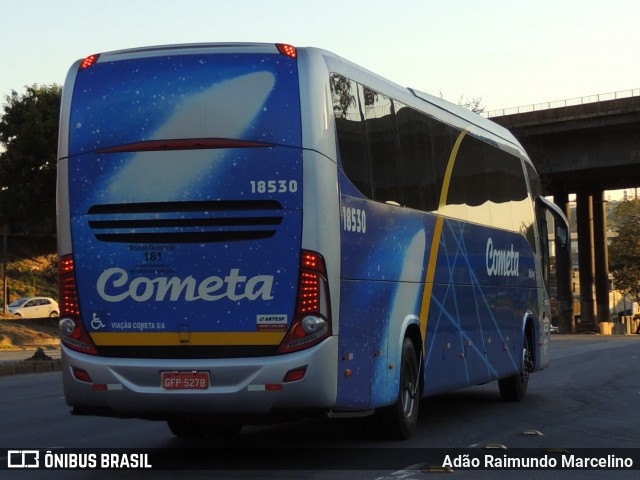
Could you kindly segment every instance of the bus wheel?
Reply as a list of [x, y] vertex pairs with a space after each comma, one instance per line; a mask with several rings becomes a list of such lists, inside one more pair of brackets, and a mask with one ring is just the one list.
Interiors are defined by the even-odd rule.
[[399, 394], [396, 403], [379, 411], [379, 420], [382, 433], [386, 438], [402, 440], [410, 438], [416, 429], [417, 423], [420, 399], [419, 386], [420, 382], [419, 375], [420, 370], [418, 364], [417, 355], [414, 343], [406, 336], [403, 343], [402, 351]]
[[531, 342], [529, 333], [525, 335], [523, 350], [523, 363], [522, 372], [507, 378], [499, 380], [499, 389], [502, 400], [513, 402], [521, 401], [526, 395], [528, 385], [529, 377], [535, 366]]

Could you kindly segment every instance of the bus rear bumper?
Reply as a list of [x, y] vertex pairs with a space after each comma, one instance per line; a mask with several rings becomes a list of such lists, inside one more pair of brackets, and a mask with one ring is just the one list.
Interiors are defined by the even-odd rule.
[[[266, 415], [281, 411], [312, 410], [327, 410], [335, 405], [337, 393], [336, 373], [337, 369], [338, 345], [337, 337], [331, 337], [322, 343], [307, 350], [278, 356], [235, 359], [133, 359], [92, 356], [76, 352], [63, 346], [62, 363], [64, 392], [66, 401], [75, 414], [160, 419], [183, 415]], [[162, 372], [199, 372], [208, 374], [209, 387], [202, 389], [168, 389], [162, 386]], [[300, 380], [284, 381], [287, 372], [304, 370], [304, 375]]]

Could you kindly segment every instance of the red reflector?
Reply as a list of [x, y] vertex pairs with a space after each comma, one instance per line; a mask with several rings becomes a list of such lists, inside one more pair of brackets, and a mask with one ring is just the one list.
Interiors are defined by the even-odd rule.
[[266, 384], [265, 386], [265, 390], [268, 391], [279, 391], [283, 390], [283, 385], [281, 384]]
[[73, 370], [73, 374], [76, 379], [83, 382], [91, 383], [92, 381], [89, 374], [84, 370], [74, 367]]
[[288, 372], [286, 374], [283, 381], [284, 383], [289, 382], [302, 380], [304, 377], [306, 373], [306, 366], [304, 367], [295, 369]]
[[95, 391], [106, 391], [108, 388], [106, 384], [93, 384], [91, 388]]
[[297, 50], [294, 46], [286, 44], [276, 44], [277, 48], [278, 48], [279, 52], [294, 59], [297, 58]]
[[297, 323], [299, 324], [294, 325], [291, 333], [294, 337], [299, 338], [303, 338], [307, 335], [306, 334], [304, 330], [301, 325], [301, 324]]
[[89, 67], [95, 64], [99, 58], [99, 54], [95, 54], [89, 56], [85, 58], [79, 68], [81, 70]]

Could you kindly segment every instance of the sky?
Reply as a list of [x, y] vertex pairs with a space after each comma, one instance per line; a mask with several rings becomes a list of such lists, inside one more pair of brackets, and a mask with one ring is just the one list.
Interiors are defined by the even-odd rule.
[[220, 42], [252, 42], [289, 43], [299, 47], [312, 46], [332, 51], [405, 87], [412, 87], [457, 103], [463, 98], [479, 99], [486, 112], [496, 110], [640, 88], [640, 1], [629, 0], [245, 0], [3, 0], [0, 20], [0, 106], [12, 90], [23, 94], [26, 86], [62, 84], [73, 61], [95, 53], [145, 46], [181, 43]]
[[640, 64], [638, 57], [640, 42], [640, 3], [636, 0], [332, 0], [290, 1], [226, 0], [2, 0], [2, 14], [0, 18], [0, 104], [14, 89], [20, 94], [28, 84], [63, 84], [68, 69], [74, 61], [94, 53], [143, 46], [179, 43], [247, 41], [289, 43], [300, 47], [313, 46], [332, 51], [403, 86], [419, 89], [457, 103], [461, 97], [479, 98], [486, 111], [640, 88]]

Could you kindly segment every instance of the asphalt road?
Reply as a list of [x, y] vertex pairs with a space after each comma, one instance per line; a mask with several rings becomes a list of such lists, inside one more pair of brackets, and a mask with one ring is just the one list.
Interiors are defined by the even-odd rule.
[[[2, 471], [1, 478], [92, 478], [173, 478], [178, 475], [190, 478], [281, 479], [417, 480], [470, 478], [567, 479], [637, 479], [640, 471], [518, 471], [456, 470], [447, 474], [430, 471], [430, 449], [478, 449], [501, 446], [506, 448], [559, 449], [569, 452], [582, 448], [593, 448], [606, 453], [608, 449], [629, 448], [640, 454], [640, 336], [553, 335], [552, 362], [547, 370], [532, 375], [526, 399], [520, 403], [502, 403], [499, 398], [497, 384], [493, 383], [427, 399], [422, 402], [418, 433], [407, 442], [391, 442], [372, 437], [361, 431], [357, 434], [336, 420], [311, 419], [279, 425], [245, 427], [238, 437], [224, 440], [186, 440], [174, 438], [163, 422], [71, 416], [64, 401], [60, 372], [0, 377], [2, 412], [0, 434], [0, 448], [31, 448], [55, 450], [62, 448], [129, 448], [133, 449], [168, 448], [198, 456], [207, 469], [187, 471]], [[229, 457], [243, 455], [244, 470], [220, 470]], [[266, 447], [276, 470], [254, 470], [265, 464], [256, 447]]]

